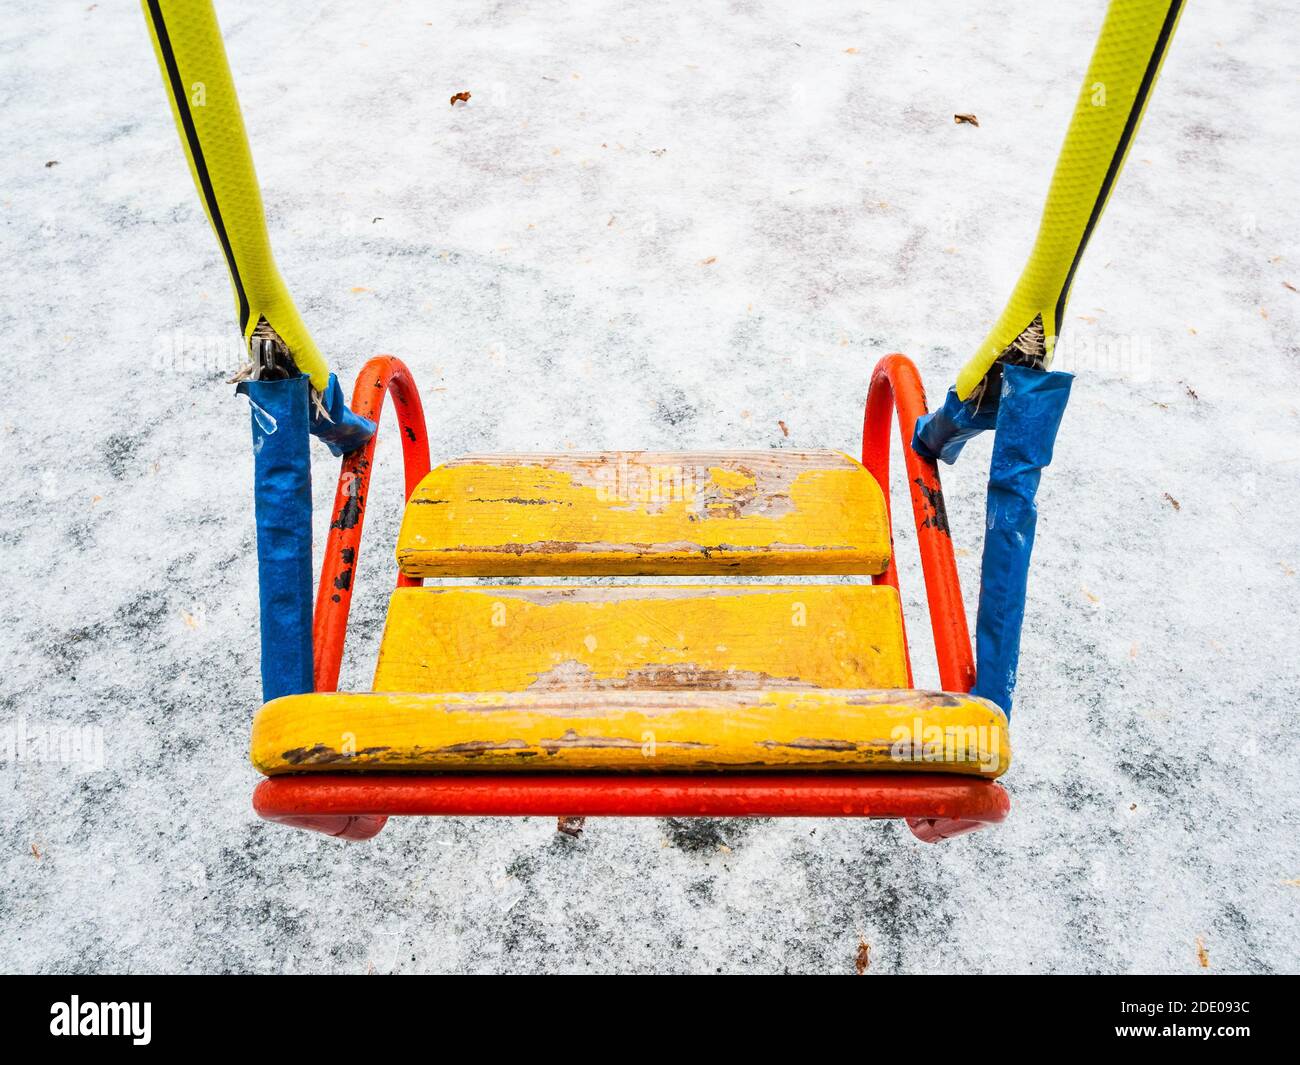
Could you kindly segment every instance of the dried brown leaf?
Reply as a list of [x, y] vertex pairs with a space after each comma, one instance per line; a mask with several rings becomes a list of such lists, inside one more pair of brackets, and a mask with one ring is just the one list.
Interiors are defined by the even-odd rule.
[[460, 91], [450, 97], [450, 104], [453, 108], [458, 102], [467, 104], [471, 98], [471, 93], [468, 91]]
[[976, 115], [972, 113], [957, 113], [953, 115], [955, 124], [969, 124], [979, 128], [980, 124]]
[[855, 970], [858, 975], [863, 975], [866, 971], [869, 965], [870, 946], [865, 940], [860, 938], [855, 959]]
[[557, 819], [557, 831], [575, 838], [580, 838], [584, 827], [586, 818], [583, 816], [561, 815]]

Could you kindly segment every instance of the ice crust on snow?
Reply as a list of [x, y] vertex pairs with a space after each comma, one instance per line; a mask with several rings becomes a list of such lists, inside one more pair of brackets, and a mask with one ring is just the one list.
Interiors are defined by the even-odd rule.
[[[1294, 69], [1300, 26], [1268, 2], [1190, 5], [1118, 187], [1075, 280], [1064, 344], [1078, 382], [1043, 489], [1014, 724], [1013, 815], [1004, 827], [930, 848], [894, 822], [590, 820], [579, 840], [556, 833], [554, 820], [396, 820], [371, 844], [352, 845], [259, 822], [249, 808], [248, 722], [259, 700], [248, 408], [226, 384], [238, 347], [224, 266], [187, 172], [138, 6], [3, 4], [5, 145], [2, 155], [4, 439], [13, 464], [0, 520], [0, 726], [102, 744], [102, 758], [11, 758], [0, 766], [0, 967], [7, 971], [853, 971], [861, 940], [870, 944], [870, 971], [1199, 972], [1198, 937], [1214, 972], [1300, 969], [1297, 735], [1300, 599], [1298, 358], [1300, 263]], [[867, 379], [881, 354], [910, 353], [937, 398], [1000, 309], [1023, 261], [1104, 5], [958, 4], [641, 5], [624, 2], [267, 5], [218, 3], [283, 274], [347, 389], [366, 357], [391, 351], [411, 366], [428, 413], [435, 460], [491, 450], [858, 447]], [[342, 684], [367, 687], [385, 612], [400, 505], [400, 448], [385, 415]], [[943, 475], [969, 613], [974, 616], [988, 441]], [[900, 503], [897, 539], [918, 684], [936, 684], [910, 520]], [[337, 464], [317, 447], [314, 484], [319, 552]]]

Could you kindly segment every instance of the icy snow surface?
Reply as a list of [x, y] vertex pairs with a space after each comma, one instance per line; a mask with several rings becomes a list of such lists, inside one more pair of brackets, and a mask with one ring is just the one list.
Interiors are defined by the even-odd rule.
[[[259, 697], [248, 407], [228, 387], [234, 315], [225, 270], [186, 169], [138, 6], [5, 2], [0, 9], [3, 439], [12, 463], [0, 516], [0, 727], [102, 729], [104, 766], [8, 760], [0, 768], [0, 967], [20, 971], [853, 971], [860, 939], [871, 944], [869, 971], [1203, 971], [1300, 969], [1297, 748], [1300, 443], [1297, 402], [1300, 269], [1296, 66], [1300, 26], [1282, 3], [1192, 2], [1116, 194], [1078, 275], [1067, 323], [1079, 379], [1044, 489], [1015, 722], [1012, 817], [1001, 829], [926, 847], [896, 822], [592, 822], [577, 841], [546, 820], [396, 820], [373, 843], [352, 845], [259, 822], [251, 813], [247, 729]], [[289, 3], [219, 2], [282, 268], [319, 343], [348, 383], [372, 353], [403, 357], [421, 385], [437, 460], [474, 450], [858, 447], [868, 372], [883, 353], [911, 353], [937, 398], [1002, 306], [1026, 251], [1104, 3], [607, 2]], [[382, 624], [399, 512], [399, 447], [386, 420], [343, 683], [366, 687]], [[968, 608], [974, 614], [988, 442], [944, 474]], [[907, 519], [897, 532], [919, 684], [937, 684]], [[337, 467], [316, 447], [317, 552]]]

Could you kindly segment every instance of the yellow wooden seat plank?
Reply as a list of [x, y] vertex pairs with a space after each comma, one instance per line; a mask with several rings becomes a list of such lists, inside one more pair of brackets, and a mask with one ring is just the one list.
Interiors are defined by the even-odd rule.
[[884, 497], [870, 472], [849, 457], [833, 451], [771, 451], [684, 453], [626, 452], [472, 456], [444, 464], [427, 475], [408, 503], [397, 546], [398, 565], [409, 576], [735, 574], [876, 574], [884, 571], [891, 551]]
[[774, 769], [941, 772], [997, 777], [1010, 765], [1010, 746], [1005, 716], [996, 705], [973, 696], [906, 690], [672, 691], [490, 692], [444, 694], [317, 693], [280, 698], [265, 705], [253, 721], [252, 762], [264, 775], [316, 771], [733, 771]]
[[866, 585], [472, 586], [398, 589], [392, 596], [374, 680], [375, 692], [591, 690], [621, 688], [681, 688], [756, 689], [801, 686], [832, 688], [894, 688], [909, 684], [898, 593], [891, 587]]

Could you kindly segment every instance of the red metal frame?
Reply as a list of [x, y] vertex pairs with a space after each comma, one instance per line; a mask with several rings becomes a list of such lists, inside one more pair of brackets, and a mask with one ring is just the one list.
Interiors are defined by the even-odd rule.
[[[321, 572], [313, 624], [315, 691], [336, 691], [357, 568], [368, 490], [378, 435], [377, 431], [363, 447], [343, 458]], [[366, 363], [357, 378], [351, 404], [353, 411], [373, 421], [378, 427], [385, 395], [391, 396], [401, 433], [407, 501], [431, 467], [425, 418], [419, 394], [408, 368], [394, 356], [377, 356]], [[397, 573], [397, 587], [419, 586], [423, 581]]]
[[[377, 835], [390, 815], [571, 816], [775, 816], [904, 818], [916, 837], [931, 843], [1004, 820], [1010, 805], [1006, 791], [993, 781], [925, 773], [851, 774], [750, 773], [712, 776], [510, 774], [383, 775], [308, 774], [267, 779], [255, 789], [253, 806], [266, 819], [355, 841]], [[924, 391], [914, 365], [902, 355], [890, 355], [879, 362], [871, 379], [864, 422], [863, 462], [881, 485], [889, 512], [889, 439], [895, 408], [898, 415], [941, 680], [946, 691], [968, 691], [974, 680], [973, 658], [937, 468], [910, 449], [914, 423], [926, 410]], [[317, 691], [336, 691], [353, 587], [375, 444], [375, 440], [343, 460], [324, 560], [314, 622]], [[384, 395], [392, 395], [402, 436], [407, 499], [430, 468], [429, 451], [421, 402], [409, 370], [397, 359], [381, 355], [365, 365], [354, 389], [352, 409], [378, 422]], [[899, 587], [894, 560], [876, 582]], [[398, 574], [398, 587], [422, 583]]]
[[[873, 474], [883, 490], [892, 533], [892, 512], [890, 506], [890, 429], [896, 407], [941, 684], [945, 691], [969, 692], [975, 681], [973, 655], [937, 465], [912, 450], [911, 443], [916, 421], [928, 411], [924, 389], [915, 365], [903, 355], [893, 354], [881, 359], [872, 375], [864, 418], [862, 463]], [[897, 567], [892, 556], [886, 572], [873, 580], [898, 589]]]
[[702, 776], [486, 775], [310, 774], [269, 778], [254, 793], [254, 807], [263, 818], [350, 839], [366, 839], [377, 833], [388, 815], [769, 817], [773, 816], [907, 818], [916, 835], [931, 842], [1003, 820], [1009, 809], [1008, 793], [993, 781], [935, 774], [816, 775], [806, 774], [741, 774]]

